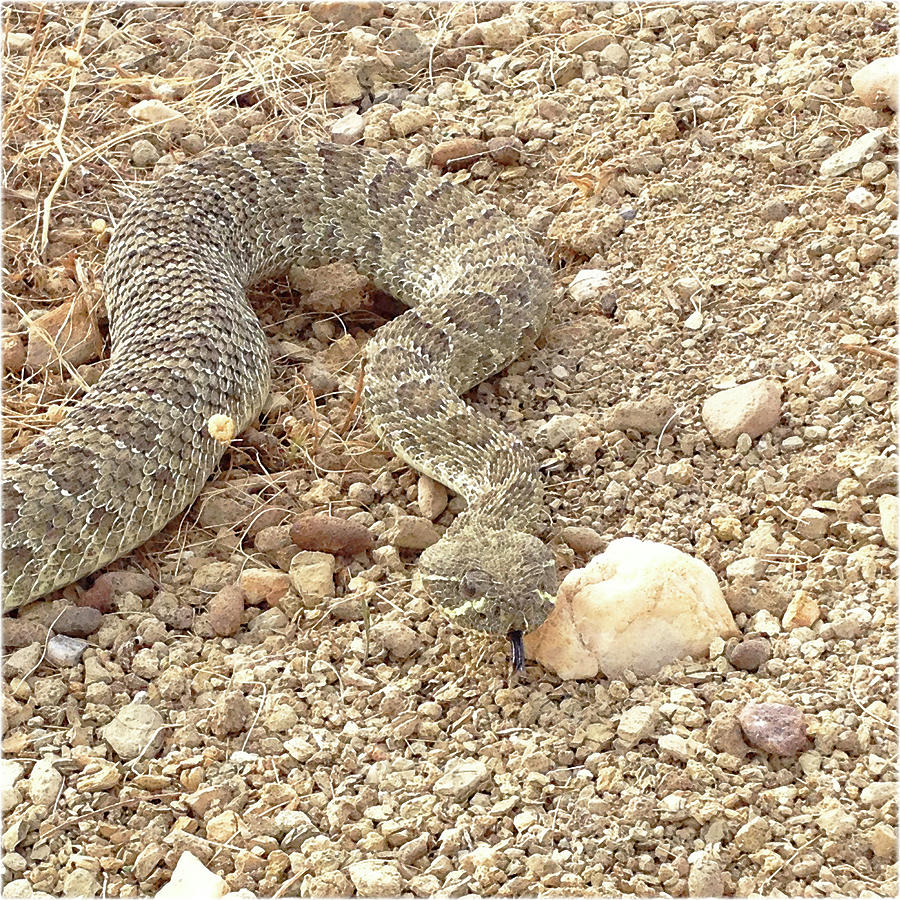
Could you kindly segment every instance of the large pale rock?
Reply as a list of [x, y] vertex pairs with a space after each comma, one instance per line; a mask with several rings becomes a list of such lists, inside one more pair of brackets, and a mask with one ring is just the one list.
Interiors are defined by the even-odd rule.
[[753, 439], [772, 428], [778, 421], [781, 415], [781, 402], [782, 388], [778, 381], [770, 378], [762, 378], [719, 392], [707, 398], [702, 407], [702, 419], [714, 440], [720, 447], [734, 447], [741, 433], [746, 433]]
[[439, 541], [440, 535], [430, 520], [423, 517], [401, 515], [396, 518], [384, 534], [385, 539], [391, 544], [398, 548], [418, 550], [424, 549]]
[[891, 56], [874, 60], [855, 73], [851, 78], [851, 84], [855, 93], [865, 105], [874, 109], [889, 108], [896, 111], [898, 107], [898, 81], [900, 81], [900, 56]]
[[570, 572], [560, 587], [555, 609], [541, 627], [525, 638], [526, 653], [563, 678], [591, 678], [601, 672], [609, 678], [619, 677], [626, 668], [643, 675], [652, 675], [672, 660], [705, 655], [713, 638], [737, 635], [737, 629], [712, 570], [706, 564], [664, 544], [625, 538], [613, 541], [604, 553], [596, 557], [584, 568]]
[[443, 485], [423, 474], [418, 481], [418, 494], [417, 501], [421, 512], [424, 517], [433, 521], [438, 518], [447, 506], [448, 500], [448, 491]]

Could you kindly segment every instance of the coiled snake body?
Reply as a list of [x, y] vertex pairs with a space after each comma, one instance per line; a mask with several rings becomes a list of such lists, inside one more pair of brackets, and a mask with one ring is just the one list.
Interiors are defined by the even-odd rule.
[[469, 505], [438, 542], [422, 553], [420, 567], [426, 588], [451, 618], [465, 626], [499, 634], [518, 633], [544, 621], [556, 580], [552, 554], [533, 534], [541, 515], [541, 492], [534, 459], [519, 441], [464, 403], [458, 396], [512, 361], [535, 339], [544, 322], [551, 289], [550, 272], [536, 245], [499, 211], [463, 189], [377, 153], [326, 144], [288, 146], [260, 144], [225, 149], [177, 167], [127, 210], [117, 227], [105, 263], [105, 285], [111, 335], [111, 363], [98, 382], [60, 424], [41, 434], [4, 468], [4, 610], [11, 610], [96, 570], [142, 543], [194, 500], [225, 450], [208, 432], [209, 418], [223, 413], [242, 429], [257, 415], [269, 389], [269, 363], [264, 333], [246, 299], [246, 286], [298, 263], [305, 266], [344, 259], [411, 308], [379, 330], [366, 346], [364, 409], [371, 424], [405, 462], [463, 495]]

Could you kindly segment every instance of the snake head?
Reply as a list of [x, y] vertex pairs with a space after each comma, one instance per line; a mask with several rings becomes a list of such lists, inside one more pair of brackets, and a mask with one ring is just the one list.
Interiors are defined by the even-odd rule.
[[489, 633], [506, 635], [531, 631], [543, 623], [553, 606], [557, 582], [555, 561], [552, 552], [537, 537], [523, 532], [464, 528], [449, 534], [420, 554], [419, 568], [426, 590], [452, 621], [467, 628]]

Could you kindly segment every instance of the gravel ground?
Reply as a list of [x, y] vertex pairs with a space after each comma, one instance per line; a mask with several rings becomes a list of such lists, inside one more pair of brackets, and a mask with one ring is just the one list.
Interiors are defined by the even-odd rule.
[[[252, 294], [272, 341], [276, 384], [260, 425], [240, 439], [191, 511], [93, 585], [75, 586], [4, 624], [3, 894], [150, 895], [166, 883], [183, 851], [252, 895], [655, 895], [896, 896], [896, 847], [895, 371], [896, 129], [893, 113], [865, 108], [852, 93], [850, 75], [896, 47], [895, 11], [885, 3], [742, 5], [328, 3], [175, 7], [5, 5], [4, 451], [13, 453], [64, 412], [105, 367], [100, 280], [105, 244], [120, 212], [147, 181], [207, 148], [247, 141], [332, 137], [397, 153], [487, 195], [535, 234], [556, 266], [560, 291], [539, 348], [472, 393], [471, 400], [536, 445], [548, 488], [553, 543], [563, 574], [588, 559], [562, 537], [571, 526], [667, 542], [713, 566], [743, 636], [650, 678], [564, 682], [531, 665], [525, 678], [509, 677], [505, 642], [457, 632], [415, 590], [415, 543], [434, 539], [461, 507], [381, 449], [357, 412], [360, 346], [393, 308], [346, 268], [299, 271]], [[702, 402], [715, 391], [766, 376], [782, 385], [782, 417], [762, 437], [719, 448], [701, 420]], [[738, 719], [749, 700], [786, 704], [801, 713], [809, 736], [799, 752], [778, 757], [749, 746]], [[335, 545], [297, 552], [288, 527], [301, 512], [329, 513], [356, 526], [319, 522]], [[633, 427], [646, 398], [673, 410], [662, 429]], [[835, 175], [824, 161], [874, 131], [850, 169]], [[345, 552], [361, 533], [375, 544], [349, 557]]]

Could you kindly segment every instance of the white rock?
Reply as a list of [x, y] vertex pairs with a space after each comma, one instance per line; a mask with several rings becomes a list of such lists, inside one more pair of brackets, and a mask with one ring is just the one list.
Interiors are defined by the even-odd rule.
[[616, 69], [623, 70], [627, 68], [629, 63], [629, 55], [626, 49], [620, 44], [613, 43], [608, 45], [601, 51], [600, 55], [603, 62], [613, 65]]
[[63, 883], [63, 896], [69, 897], [90, 898], [95, 897], [101, 888], [94, 874], [89, 870], [82, 868], [76, 868], [65, 876]]
[[860, 795], [860, 800], [863, 805], [871, 807], [880, 808], [892, 800], [896, 799], [898, 786], [896, 782], [874, 782], [864, 787]]
[[526, 636], [526, 653], [563, 678], [593, 678], [600, 672], [611, 678], [618, 677], [626, 668], [643, 675], [651, 675], [671, 661], [689, 656], [704, 657], [714, 636], [729, 637], [738, 633], [713, 571], [706, 564], [664, 544], [625, 538], [613, 541], [604, 553], [594, 558], [585, 568], [569, 572], [560, 589], [555, 608], [540, 629]]
[[857, 823], [855, 817], [843, 810], [838, 804], [828, 808], [818, 816], [818, 825], [828, 837], [838, 840], [845, 839], [857, 829]]
[[7, 49], [10, 53], [19, 54], [28, 52], [31, 48], [33, 43], [33, 39], [32, 35], [24, 32], [8, 32], [6, 36], [6, 43]]
[[63, 782], [63, 777], [56, 768], [54, 764], [60, 758], [49, 756], [40, 758], [35, 764], [28, 779], [28, 794], [34, 804], [52, 808], [56, 800]]
[[335, 595], [334, 581], [335, 559], [332, 555], [316, 551], [300, 551], [292, 558], [289, 571], [289, 577], [294, 588], [305, 602], [314, 604], [318, 601]]
[[223, 898], [229, 891], [229, 886], [225, 880], [207, 869], [199, 859], [188, 851], [184, 851], [179, 858], [170, 880], [156, 895], [157, 900], [196, 900], [200, 898]]
[[443, 775], [435, 783], [433, 789], [434, 793], [451, 799], [457, 802], [464, 802], [490, 782], [490, 774], [486, 766], [482, 761], [475, 759], [452, 759], [448, 764]]
[[157, 123], [169, 119], [179, 118], [180, 114], [174, 109], [168, 106], [158, 99], [148, 99], [139, 102], [128, 109], [128, 114], [138, 121], [149, 123]]
[[856, 139], [845, 148], [836, 152], [821, 163], [820, 174], [826, 177], [840, 176], [865, 162], [875, 153], [887, 134], [887, 128], [881, 128], [869, 132]]
[[611, 288], [611, 276], [606, 270], [598, 269], [582, 269], [574, 278], [568, 287], [568, 293], [573, 300], [579, 303], [589, 303], [598, 300], [603, 293]]
[[852, 208], [865, 212], [869, 211], [877, 205], [878, 198], [864, 187], [859, 186], [847, 194], [846, 199], [847, 204]]
[[898, 545], [898, 498], [891, 494], [883, 494], [877, 500], [882, 533], [886, 544], [893, 549], [897, 549]]
[[703, 324], [703, 316], [701, 311], [695, 310], [684, 320], [684, 327], [689, 330], [699, 330]]
[[898, 107], [898, 81], [900, 81], [900, 56], [891, 56], [874, 60], [851, 76], [851, 84], [855, 93], [866, 106], [875, 109], [889, 108], [896, 111]]
[[398, 896], [402, 893], [403, 883], [402, 876], [394, 864], [388, 861], [375, 859], [359, 860], [350, 864], [347, 870], [349, 877], [356, 889], [357, 896], [366, 897], [383, 897]]
[[776, 425], [781, 415], [781, 401], [782, 389], [779, 382], [770, 378], [762, 378], [719, 392], [707, 398], [702, 407], [702, 420], [716, 443], [723, 447], [734, 447], [740, 434], [746, 433], [752, 438], [761, 435]]
[[81, 638], [72, 637], [65, 635], [53, 635], [47, 643], [46, 658], [51, 664], [60, 668], [66, 668], [76, 665], [80, 660], [84, 652], [89, 647], [89, 642]]

